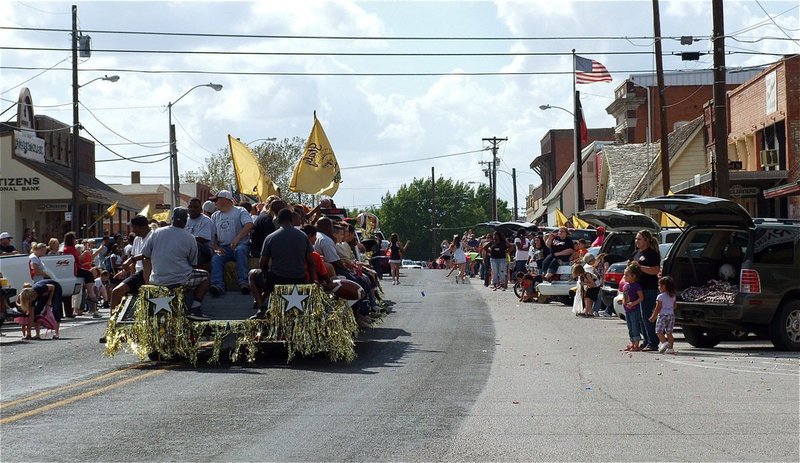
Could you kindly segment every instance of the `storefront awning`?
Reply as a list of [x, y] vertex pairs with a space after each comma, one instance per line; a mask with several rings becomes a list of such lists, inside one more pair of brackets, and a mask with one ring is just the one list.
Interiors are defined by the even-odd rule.
[[[79, 193], [85, 197], [84, 201], [107, 206], [117, 202], [120, 209], [137, 212], [141, 210], [141, 206], [104, 183], [95, 177], [81, 171], [79, 179]], [[64, 166], [53, 162], [41, 163], [18, 157], [14, 159], [42, 175], [61, 185], [70, 191], [72, 187], [72, 172], [70, 167]], [[55, 198], [42, 198], [45, 199], [57, 199]]]
[[[750, 182], [783, 180], [787, 178], [787, 173], [784, 169], [777, 171], [729, 171], [729, 180], [733, 182], [751, 181]], [[671, 189], [674, 193], [684, 192], [693, 188], [704, 184], [710, 182], [712, 177], [710, 172], [695, 175], [692, 179], [673, 185]]]
[[796, 181], [768, 189], [763, 191], [763, 195], [765, 199], [769, 199], [782, 197], [800, 195], [800, 181]]

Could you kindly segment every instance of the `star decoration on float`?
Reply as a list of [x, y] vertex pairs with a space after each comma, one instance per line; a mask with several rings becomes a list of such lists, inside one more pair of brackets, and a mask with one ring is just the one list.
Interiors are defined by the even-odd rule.
[[302, 305], [303, 301], [309, 297], [308, 295], [302, 295], [298, 293], [298, 289], [297, 285], [294, 285], [292, 292], [289, 294], [280, 295], [287, 301], [287, 305], [285, 309], [286, 312], [290, 311], [292, 308], [296, 308], [302, 312], [304, 310]]
[[148, 300], [155, 305], [153, 313], [155, 315], [162, 311], [167, 311], [171, 316], [172, 310], [170, 303], [175, 296], [169, 296], [167, 297], [149, 298]]

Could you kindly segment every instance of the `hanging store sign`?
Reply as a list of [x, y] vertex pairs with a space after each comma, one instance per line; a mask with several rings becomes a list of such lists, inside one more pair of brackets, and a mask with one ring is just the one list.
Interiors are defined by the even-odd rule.
[[757, 196], [761, 190], [757, 187], [744, 187], [741, 185], [736, 184], [731, 186], [729, 190], [729, 193], [732, 198], [738, 198], [750, 196]]
[[42, 139], [36, 136], [34, 132], [14, 130], [14, 147], [16, 155], [21, 157], [43, 163], [45, 162], [45, 141]]
[[69, 210], [69, 203], [38, 203], [35, 208], [37, 212], [64, 212]]

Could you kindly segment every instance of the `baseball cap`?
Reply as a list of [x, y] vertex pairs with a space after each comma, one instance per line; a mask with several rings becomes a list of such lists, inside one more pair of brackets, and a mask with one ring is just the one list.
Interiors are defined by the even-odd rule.
[[186, 208], [180, 207], [176, 207], [173, 211], [173, 221], [179, 221], [186, 222], [188, 219], [188, 211]]
[[202, 208], [204, 212], [211, 213], [215, 212], [216, 208], [213, 202], [209, 200], [208, 200], [203, 203]]
[[596, 229], [597, 232], [604, 233], [605, 231], [605, 227], [601, 226], [598, 226]]
[[231, 192], [227, 190], [221, 190], [217, 192], [217, 194], [209, 198], [210, 201], [214, 202], [221, 198], [227, 199], [232, 201], [235, 199], [234, 198]]
[[10, 239], [14, 237], [10, 234], [11, 233], [6, 232], [2, 232], [1, 234], [0, 232], [0, 239]]

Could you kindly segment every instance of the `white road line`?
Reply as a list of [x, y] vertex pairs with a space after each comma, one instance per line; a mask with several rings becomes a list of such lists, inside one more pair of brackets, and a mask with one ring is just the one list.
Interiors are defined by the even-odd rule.
[[739, 368], [734, 368], [710, 365], [704, 363], [684, 361], [673, 359], [666, 359], [667, 362], [677, 364], [694, 367], [723, 370], [728, 371], [733, 371], [756, 374], [760, 374], [784, 376], [800, 377], [800, 371], [793, 373], [788, 373], [762, 370], [754, 370]]

